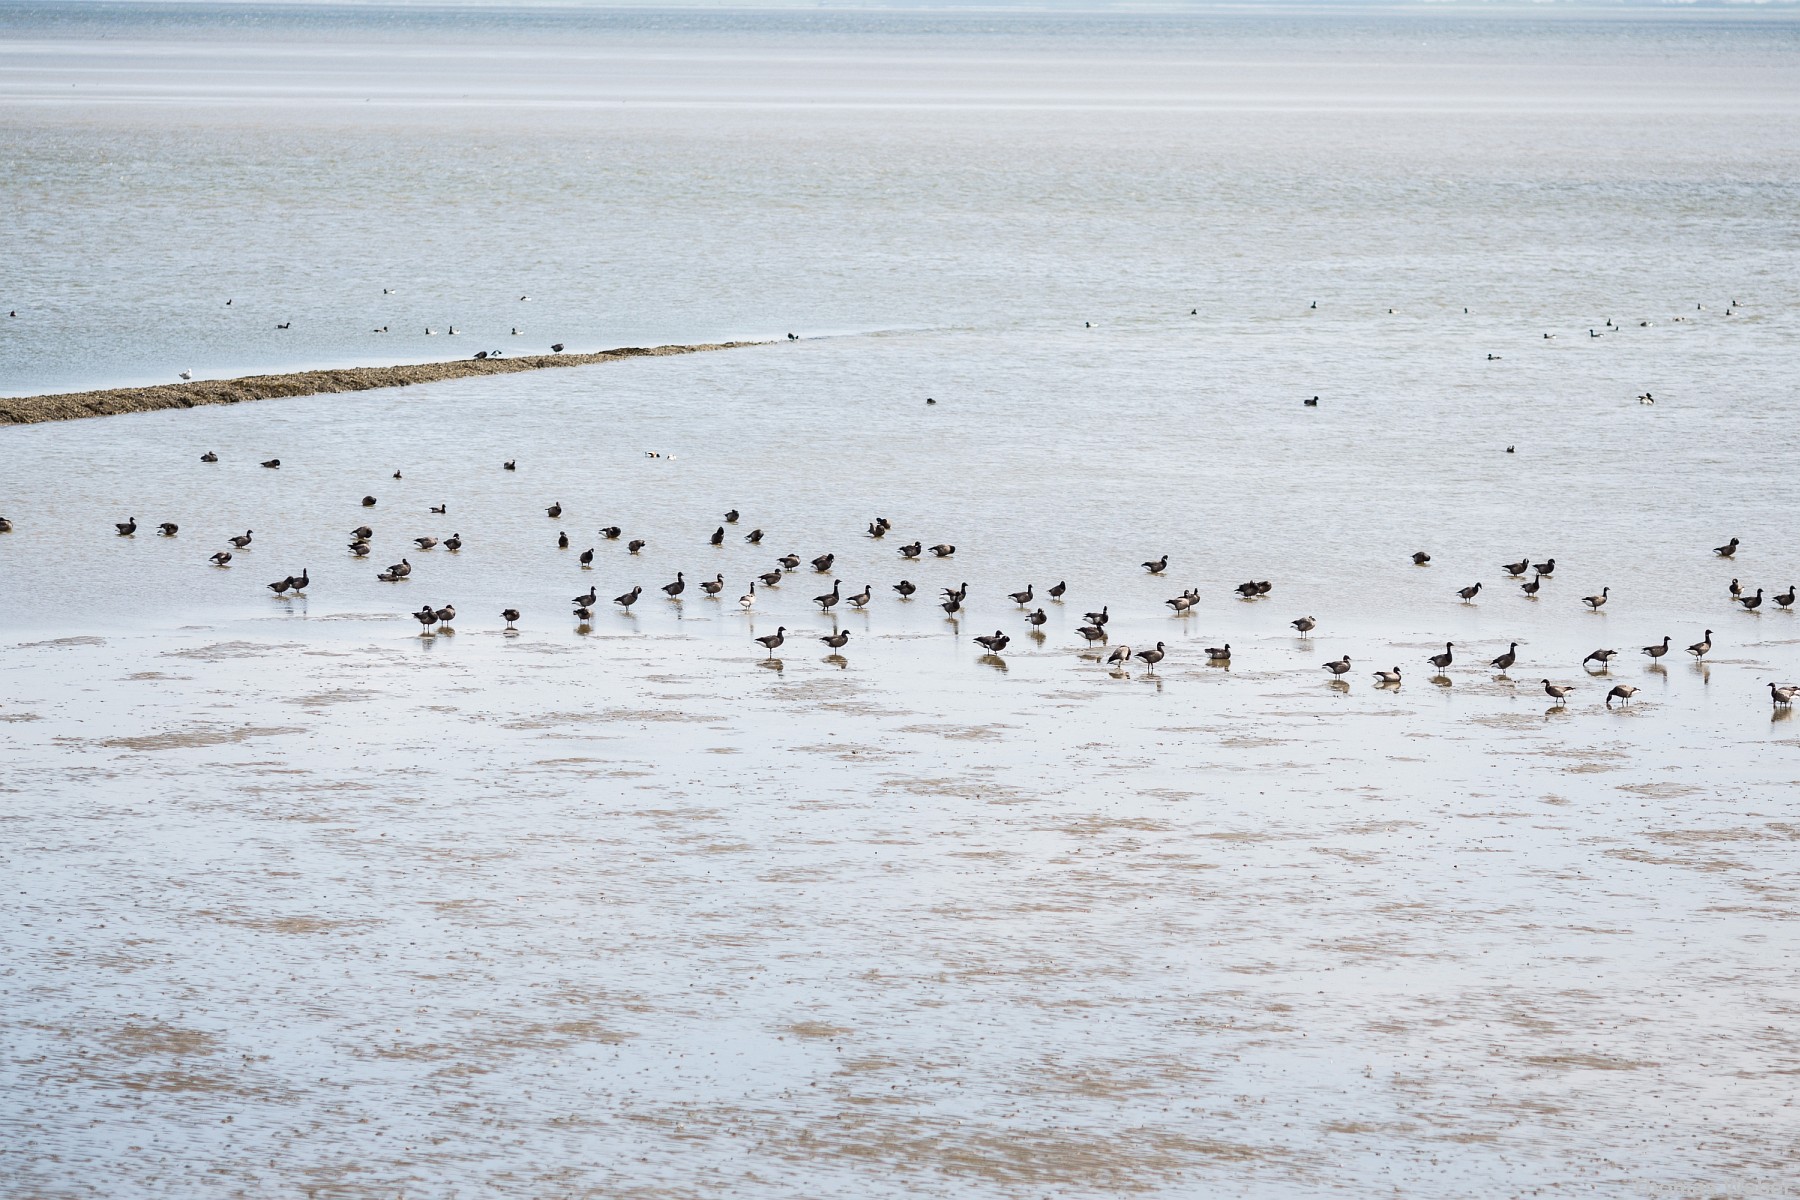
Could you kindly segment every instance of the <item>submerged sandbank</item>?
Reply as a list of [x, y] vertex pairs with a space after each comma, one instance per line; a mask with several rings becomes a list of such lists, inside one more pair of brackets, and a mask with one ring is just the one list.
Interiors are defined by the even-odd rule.
[[268, 399], [378, 389], [555, 367], [574, 367], [636, 357], [686, 354], [767, 344], [759, 341], [734, 341], [721, 343], [618, 348], [590, 353], [553, 354], [512, 358], [466, 359], [405, 365], [318, 370], [220, 380], [201, 380], [162, 385], [0, 399], [0, 425], [14, 425]]

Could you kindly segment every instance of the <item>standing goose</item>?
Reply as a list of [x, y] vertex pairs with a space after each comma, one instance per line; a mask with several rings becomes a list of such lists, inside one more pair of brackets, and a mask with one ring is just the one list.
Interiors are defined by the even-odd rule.
[[1732, 537], [1726, 545], [1715, 547], [1713, 552], [1719, 557], [1728, 558], [1733, 558], [1740, 544], [1738, 537]]
[[1639, 689], [1631, 685], [1622, 683], [1614, 686], [1607, 694], [1605, 703], [1608, 708], [1612, 706], [1612, 701], [1616, 698], [1625, 704], [1629, 704], [1632, 698]]
[[904, 598], [910, 598], [917, 590], [916, 585], [907, 580], [903, 579], [898, 583], [891, 587]]
[[966, 601], [968, 586], [965, 580], [957, 589], [943, 589], [942, 594], [949, 598], [952, 598], [960, 602]]
[[1772, 702], [1777, 707], [1791, 706], [1796, 695], [1800, 695], [1800, 687], [1792, 686], [1779, 686], [1770, 681], [1769, 685]]
[[1137, 652], [1135, 657], [1149, 665], [1150, 672], [1154, 673], [1156, 665], [1166, 657], [1165, 643], [1159, 641], [1154, 648]]
[[560, 531], [557, 540], [558, 548], [566, 550], [570, 545], [570, 540], [565, 531]]
[[1428, 552], [1419, 551], [1413, 553], [1411, 557], [1414, 564], [1420, 566], [1426, 565], [1430, 563], [1432, 557]]
[[438, 545], [438, 539], [430, 536], [422, 536], [414, 539], [416, 546], [422, 551], [427, 551]]
[[559, 501], [554, 503], [546, 509], [547, 514], [550, 519], [558, 519], [562, 513], [563, 509]]
[[811, 563], [815, 571], [819, 573], [829, 573], [835, 561], [835, 554], [827, 553], [814, 558]]
[[1584, 658], [1581, 664], [1585, 667], [1588, 662], [1599, 662], [1603, 670], [1608, 668], [1611, 660], [1616, 656], [1617, 651], [1612, 649], [1596, 649]]
[[1442, 672], [1452, 665], [1453, 659], [1453, 643], [1447, 641], [1445, 651], [1439, 654], [1429, 656], [1428, 660], [1438, 671]]
[[1085, 619], [1092, 625], [1103, 628], [1109, 620], [1109, 605], [1105, 605], [1098, 613], [1092, 612], [1085, 614]]
[[436, 618], [440, 628], [440, 632], [454, 632], [450, 627], [456, 616], [456, 608], [452, 605], [447, 605], [436, 610]]
[[797, 568], [801, 561], [798, 556], [790, 553], [777, 559], [777, 563], [783, 568], [787, 570], [793, 570]]
[[590, 548], [579, 554], [579, 563], [584, 568], [590, 568], [594, 560], [596, 552], [594, 548]]
[[1552, 684], [1548, 679], [1541, 680], [1545, 693], [1559, 705], [1565, 704], [1567, 696], [1574, 690], [1573, 686]]
[[814, 603], [820, 605], [822, 611], [828, 611], [840, 602], [840, 582], [834, 579], [833, 590], [829, 593], [813, 597]]
[[506, 623], [507, 630], [514, 630], [516, 621], [521, 617], [519, 610], [512, 608], [506, 608], [501, 614]]
[[303, 568], [302, 574], [291, 579], [292, 588], [297, 592], [304, 592], [309, 585], [310, 581], [307, 569]]
[[1341, 676], [1347, 673], [1351, 668], [1351, 658], [1346, 654], [1339, 660], [1322, 664], [1322, 668], [1330, 672], [1335, 676]]
[[1033, 626], [1034, 632], [1038, 632], [1047, 621], [1047, 615], [1041, 607], [1034, 612], [1027, 614], [1026, 618], [1027, 622]]
[[459, 533], [453, 533], [451, 537], [445, 540], [443, 543], [444, 548], [449, 551], [455, 552], [460, 550], [462, 543]]
[[613, 524], [598, 531], [601, 536], [607, 540], [616, 540], [622, 535], [622, 528]]
[[1054, 600], [1060, 600], [1066, 592], [1066, 581], [1059, 581], [1059, 583], [1047, 589], [1047, 594]]
[[991, 655], [996, 655], [1003, 651], [1011, 639], [1001, 631], [996, 630], [994, 634], [977, 636], [973, 640], [982, 646]]
[[1791, 608], [1796, 599], [1796, 585], [1790, 584], [1789, 589], [1784, 593], [1780, 593], [1770, 597], [1778, 606], [1784, 609]]
[[1401, 669], [1397, 666], [1388, 671], [1379, 671], [1372, 673], [1380, 686], [1398, 686], [1402, 681]]
[[686, 587], [683, 573], [678, 571], [677, 579], [671, 583], [663, 585], [662, 589], [669, 598], [676, 599], [682, 594]]
[[244, 535], [228, 538], [234, 547], [240, 550], [246, 548], [252, 541], [253, 531], [247, 529]]
[[885, 536], [888, 527], [878, 521], [870, 523], [867, 530], [869, 537], [873, 539], [879, 539]]
[[215, 553], [211, 556], [211, 560], [214, 565], [220, 567], [226, 567], [231, 561], [234, 555], [229, 551], [220, 551]]
[[919, 557], [922, 550], [922, 543], [916, 541], [899, 547], [898, 553], [904, 558], [915, 559]]
[[1516, 651], [1518, 643], [1513, 641], [1507, 651], [1493, 659], [1490, 664], [1494, 668], [1504, 672], [1511, 668], [1517, 661]]
[[722, 525], [716, 528], [710, 539], [710, 544], [714, 546], [721, 546], [724, 539], [724, 529]]
[[940, 607], [952, 618], [962, 609], [961, 600], [954, 595], [950, 595], [948, 599], [940, 603]]
[[1746, 610], [1753, 611], [1761, 606], [1763, 597], [1763, 589], [1759, 587], [1756, 593], [1752, 596], [1739, 596], [1737, 600]]
[[1642, 653], [1650, 657], [1654, 660], [1658, 660], [1669, 652], [1671, 638], [1666, 634], [1663, 642], [1659, 645], [1651, 645], [1642, 647]]
[[596, 603], [597, 599], [597, 590], [590, 584], [590, 589], [586, 594], [575, 597], [571, 602], [574, 605], [582, 607], [589, 607]]
[[643, 539], [633, 539], [627, 543], [628, 552], [632, 554], [636, 554], [646, 547], [647, 541]]
[[761, 573], [758, 577], [765, 587], [773, 588], [778, 587], [782, 579], [782, 575], [778, 570]]
[[403, 557], [402, 562], [389, 568], [400, 578], [404, 578], [410, 575], [412, 568], [409, 560]]
[[1103, 626], [1084, 625], [1078, 627], [1076, 632], [1083, 637], [1090, 645], [1094, 642], [1106, 640], [1107, 635]]
[[1168, 562], [1168, 555], [1165, 553], [1160, 559], [1147, 561], [1141, 564], [1150, 574], [1160, 574], [1166, 569]]
[[1731, 598], [1735, 600], [1743, 594], [1738, 577], [1733, 577], [1728, 585], [1728, 593]]
[[1235, 590], [1243, 598], [1252, 598], [1260, 594], [1260, 585], [1255, 581], [1249, 581], [1236, 586]]
[[1023, 591], [1010, 593], [1008, 597], [1022, 608], [1028, 605], [1034, 598], [1033, 586], [1029, 584]]
[[630, 591], [614, 598], [613, 603], [627, 610], [637, 601], [642, 592], [642, 586], [638, 585], [633, 587]]
[[1541, 587], [1541, 577], [1535, 575], [1532, 580], [1520, 585], [1522, 591], [1530, 598], [1535, 598]]
[[1268, 581], [1259, 581], [1256, 585], [1257, 595], [1262, 596], [1268, 595], [1272, 590], [1272, 583]]
[[1545, 562], [1534, 566], [1533, 569], [1536, 574], [1540, 576], [1547, 577], [1552, 575], [1556, 565], [1556, 561], [1553, 557]]
[[1606, 604], [1609, 596], [1610, 587], [1603, 587], [1602, 593], [1598, 595], [1591, 595], [1583, 598], [1583, 603], [1589, 607], [1591, 611], [1597, 611]]
[[362, 541], [367, 541], [373, 537], [373, 531], [368, 525], [361, 525], [351, 532], [351, 536], [353, 540]]
[[1165, 604], [1173, 609], [1176, 614], [1184, 616], [1190, 614], [1197, 602], [1197, 596], [1189, 592], [1184, 592], [1183, 595], [1165, 600]]
[[1231, 647], [1228, 643], [1221, 647], [1207, 648], [1205, 652], [1210, 661], [1222, 661], [1229, 662], [1232, 656]]
[[760, 544], [764, 536], [764, 531], [760, 528], [755, 528], [746, 535], [744, 540], [752, 545]]
[[423, 627], [422, 635], [431, 633], [431, 626], [437, 623], [436, 613], [429, 605], [425, 605], [417, 612], [412, 615]]
[[955, 545], [943, 544], [932, 546], [931, 551], [937, 558], [945, 558], [954, 555], [956, 549]]
[[1459, 589], [1457, 594], [1466, 602], [1472, 601], [1481, 590], [1482, 586], [1480, 581], [1470, 586]]
[[739, 597], [738, 601], [740, 608], [747, 610], [751, 609], [755, 603], [756, 582], [752, 581], [748, 586], [750, 591]]
[[589, 607], [584, 606], [574, 608], [572, 614], [583, 626], [588, 625], [591, 621], [593, 615], [592, 611]]
[[869, 603], [872, 593], [871, 585], [866, 584], [861, 592], [847, 597], [848, 602], [854, 607], [859, 609], [863, 608]]
[[1511, 575], [1516, 577], [1524, 574], [1529, 566], [1529, 559], [1525, 558], [1513, 563], [1503, 564], [1503, 569]]
[[734, 508], [725, 513], [723, 518], [726, 523], [736, 523], [739, 519], [740, 515], [739, 511]]
[[785, 627], [782, 626], [773, 634], [753, 639], [765, 647], [769, 658], [773, 657], [773, 652], [785, 642]]
[[845, 646], [850, 638], [850, 633], [846, 630], [829, 635], [821, 636], [819, 640], [835, 651], [840, 650]]
[[126, 523], [115, 523], [119, 536], [133, 536], [137, 528], [137, 523], [135, 517], [131, 517]]
[[1117, 665], [1121, 667], [1128, 667], [1132, 654], [1132, 647], [1128, 645], [1121, 645], [1112, 650], [1108, 655], [1105, 661], [1110, 666]]
[[722, 573], [716, 575], [714, 581], [703, 581], [700, 586], [709, 597], [717, 597], [724, 589]]
[[266, 587], [278, 596], [284, 595], [293, 585], [293, 577], [289, 576], [281, 580], [267, 584]]
[[162, 522], [159, 527], [159, 532], [161, 536], [168, 537], [173, 537], [178, 533], [179, 529], [178, 524], [171, 522]]

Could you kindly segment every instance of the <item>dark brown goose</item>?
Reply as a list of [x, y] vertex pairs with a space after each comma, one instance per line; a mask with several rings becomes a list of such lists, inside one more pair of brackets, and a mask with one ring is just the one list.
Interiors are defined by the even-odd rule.
[[995, 634], [977, 636], [973, 640], [984, 647], [989, 654], [999, 654], [1005, 649], [1010, 640], [1009, 636], [996, 629]]
[[1472, 601], [1481, 590], [1482, 584], [1478, 582], [1473, 585], [1459, 589], [1457, 594], [1466, 602]]
[[1639, 689], [1631, 685], [1622, 683], [1614, 686], [1607, 694], [1605, 704], [1610, 708], [1613, 700], [1617, 697], [1623, 704], [1628, 704]]
[[1617, 651], [1612, 649], [1596, 649], [1584, 658], [1582, 664], [1584, 668], [1588, 662], [1599, 662], [1603, 669], [1608, 667], [1612, 659], [1616, 657]]
[[1128, 666], [1132, 656], [1132, 647], [1128, 645], [1122, 645], [1112, 649], [1105, 661], [1110, 666], [1117, 665]]
[[1067, 588], [1066, 581], [1062, 581], [1046, 590], [1047, 594], [1054, 600], [1060, 600], [1065, 593]]
[[1160, 559], [1147, 561], [1141, 564], [1150, 574], [1159, 574], [1166, 570], [1168, 562], [1168, 555], [1165, 553]]
[[1147, 664], [1153, 674], [1156, 666], [1164, 659], [1166, 652], [1164, 643], [1159, 641], [1154, 648], [1137, 652], [1135, 657]]
[[726, 523], [736, 523], [739, 519], [740, 515], [739, 511], [734, 508], [725, 513], [723, 518]]
[[1541, 577], [1534, 577], [1532, 580], [1520, 585], [1521, 589], [1528, 597], [1535, 598], [1541, 587]]
[[1509, 650], [1491, 660], [1490, 666], [1503, 672], [1511, 668], [1517, 661], [1516, 651], [1518, 643], [1514, 642], [1509, 645]]
[[759, 580], [767, 587], [778, 587], [782, 579], [782, 574], [778, 571], [772, 571], [763, 573], [758, 576]]
[[272, 459], [261, 462], [261, 466], [270, 469], [278, 469], [281, 465], [280, 459]]
[[1265, 596], [1271, 593], [1272, 589], [1272, 583], [1268, 581], [1261, 581], [1256, 584], [1258, 596]]
[[1341, 676], [1351, 670], [1351, 658], [1346, 655], [1339, 660], [1322, 664], [1322, 668], [1331, 672], [1336, 676]]
[[548, 517], [555, 520], [561, 516], [563, 509], [559, 501], [549, 506], [546, 510]]
[[916, 585], [907, 580], [903, 579], [899, 583], [892, 585], [894, 590], [904, 598], [910, 598], [917, 590]]
[[1421, 551], [1413, 553], [1411, 557], [1415, 565], [1423, 566], [1430, 563], [1432, 556], [1428, 553]]
[[1027, 622], [1033, 626], [1035, 630], [1041, 628], [1047, 621], [1047, 616], [1043, 609], [1039, 609], [1026, 615]]
[[868, 527], [867, 531], [870, 538], [877, 539], [884, 537], [887, 530], [886, 526], [878, 522], [872, 522]]
[[289, 576], [281, 580], [267, 584], [266, 587], [278, 596], [284, 595], [293, 585], [293, 577]]
[[456, 618], [456, 608], [452, 605], [447, 605], [436, 610], [436, 619], [440, 626], [440, 632], [454, 632], [449, 627]]
[[433, 625], [437, 623], [437, 618], [435, 612], [430, 606], [426, 605], [412, 615], [424, 627], [423, 632], [429, 634]]
[[1601, 594], [1584, 597], [1582, 602], [1592, 611], [1596, 611], [1607, 603], [1610, 591], [1609, 587], [1604, 587]]
[[597, 589], [590, 585], [588, 592], [583, 595], [579, 595], [570, 602], [574, 605], [584, 607], [592, 606], [597, 600]]
[[557, 543], [559, 549], [569, 549], [570, 541], [565, 531], [561, 531], [558, 536]]
[[1453, 664], [1453, 643], [1447, 642], [1445, 652], [1428, 657], [1428, 661], [1441, 673]]
[[235, 547], [240, 550], [246, 548], [253, 540], [253, 530], [247, 530], [244, 535], [232, 537], [228, 539]]
[[1738, 537], [1732, 537], [1727, 544], [1714, 548], [1715, 555], [1725, 558], [1730, 558], [1735, 555], [1740, 543]]
[[1311, 616], [1307, 616], [1289, 623], [1301, 634], [1305, 635], [1310, 633], [1316, 626], [1316, 620]]
[[1738, 579], [1734, 577], [1728, 585], [1728, 593], [1732, 599], [1736, 599], [1743, 593]]
[[710, 539], [710, 544], [714, 546], [721, 546], [724, 539], [724, 529], [722, 525], [716, 528]]
[[633, 539], [627, 543], [628, 552], [632, 554], [637, 554], [647, 545], [647, 541], [643, 539]]
[[367, 541], [373, 537], [373, 530], [366, 525], [362, 525], [352, 531], [351, 536], [353, 540], [363, 541]]
[[953, 596], [941, 603], [940, 606], [946, 613], [952, 617], [961, 610], [962, 605], [960, 600]]
[[137, 528], [137, 523], [134, 516], [124, 523], [114, 523], [119, 536], [133, 536]]
[[348, 548], [354, 557], [366, 557], [370, 551], [369, 543], [365, 541], [355, 541], [348, 544]]
[[1541, 680], [1545, 693], [1559, 705], [1565, 704], [1568, 696], [1574, 689], [1572, 685], [1559, 685], [1553, 684], [1547, 679]]
[[1105, 629], [1100, 626], [1084, 625], [1078, 627], [1076, 632], [1083, 637], [1089, 643], [1106, 640], [1107, 636]]
[[1084, 614], [1086, 621], [1093, 626], [1102, 628], [1109, 622], [1109, 605], [1105, 605], [1099, 612], [1091, 612]]
[[309, 585], [310, 580], [307, 569], [303, 568], [301, 575], [296, 577], [291, 577], [291, 585], [296, 592], [304, 592]]
[[942, 594], [949, 598], [953, 598], [959, 602], [965, 602], [967, 597], [968, 585], [965, 580], [957, 589], [943, 589]]
[[213, 452], [204, 452], [200, 459], [204, 463], [215, 463], [219, 461], [218, 456]]
[[516, 471], [516, 460], [506, 460], [503, 464], [503, 469], [509, 471]]
[[1198, 601], [1198, 597], [1194, 592], [1188, 591], [1176, 597], [1165, 600], [1165, 605], [1170, 607], [1178, 615], [1189, 615]]
[[835, 554], [827, 553], [814, 558], [810, 563], [817, 573], [829, 573], [835, 560]]
[[1388, 671], [1379, 671], [1372, 673], [1379, 686], [1399, 686], [1402, 681], [1402, 673], [1400, 668], [1397, 666]]
[[425, 551], [432, 549], [439, 544], [437, 538], [429, 536], [424, 536], [413, 539], [416, 545], [420, 550]]
[[1536, 574], [1543, 577], [1547, 577], [1553, 574], [1555, 568], [1556, 562], [1555, 558], [1550, 558], [1545, 563], [1537, 564], [1532, 568]]
[[798, 556], [790, 553], [790, 554], [780, 557], [776, 561], [781, 567], [787, 570], [794, 570], [799, 566], [801, 561]]
[[11, 521], [4, 517], [0, 517], [0, 533], [9, 533], [13, 532], [13, 525]]
[[1706, 629], [1702, 641], [1688, 647], [1688, 652], [1697, 658], [1703, 658], [1712, 648], [1712, 630]]
[[945, 558], [954, 555], [956, 547], [948, 544], [939, 544], [931, 548], [931, 552], [938, 558]]
[[601, 536], [607, 540], [616, 540], [622, 535], [622, 528], [614, 525], [603, 528], [598, 531]]
[[759, 528], [755, 528], [746, 535], [744, 540], [751, 544], [760, 544], [764, 536], [764, 531]]
[[840, 602], [840, 582], [834, 579], [832, 592], [813, 597], [813, 601], [820, 606], [822, 611], [828, 611]]
[[1800, 695], [1800, 687], [1792, 686], [1779, 686], [1770, 681], [1769, 685], [1772, 702], [1777, 707], [1791, 706], [1796, 695]]
[[462, 543], [459, 533], [453, 533], [451, 537], [442, 542], [444, 547], [447, 551], [455, 552], [460, 550]]
[[1642, 647], [1642, 653], [1650, 657], [1654, 660], [1658, 660], [1669, 652], [1671, 638], [1666, 634], [1663, 642], [1659, 645], [1653, 645]]
[[520, 619], [521, 615], [517, 609], [511, 608], [506, 608], [501, 614], [506, 623], [506, 630], [513, 630], [515, 627], [515, 623]]
[[669, 598], [676, 599], [685, 591], [686, 586], [683, 572], [678, 572], [677, 579], [671, 583], [663, 585], [662, 589]]
[[922, 544], [918, 542], [914, 542], [904, 545], [898, 549], [898, 553], [903, 557], [911, 559], [919, 557], [922, 549]]
[[1741, 596], [1736, 599], [1746, 610], [1753, 611], [1761, 606], [1763, 597], [1763, 589], [1759, 587], [1756, 593], [1752, 596]]
[[782, 626], [773, 634], [753, 639], [759, 644], [763, 645], [767, 651], [768, 657], [772, 658], [774, 651], [780, 647], [785, 641], [785, 627]]
[[869, 603], [872, 593], [871, 585], [865, 584], [865, 588], [861, 592], [847, 597], [848, 602], [854, 607], [860, 609], [864, 607]]
[[365, 495], [360, 502], [363, 507], [372, 507], [376, 506], [377, 502], [376, 498], [371, 495]]
[[1774, 595], [1770, 598], [1781, 608], [1791, 608], [1796, 599], [1796, 587], [1791, 583], [1787, 592]]
[[1022, 591], [1009, 594], [1009, 598], [1021, 607], [1028, 605], [1034, 598], [1033, 586], [1028, 584], [1027, 588]]
[[700, 586], [703, 591], [710, 597], [717, 597], [724, 589], [722, 574], [716, 574], [714, 581], [703, 581]]
[[1228, 643], [1223, 646], [1207, 648], [1205, 652], [1210, 661], [1229, 661], [1232, 656], [1230, 644]]
[[840, 650], [846, 645], [851, 635], [848, 631], [840, 631], [830, 635], [821, 636], [819, 640], [835, 651]]
[[179, 525], [171, 522], [164, 522], [159, 525], [159, 532], [161, 536], [168, 537], [173, 537], [179, 532]]
[[231, 561], [234, 555], [229, 551], [220, 551], [215, 553], [211, 556], [211, 560], [214, 565], [220, 567], [226, 567]]
[[1249, 581], [1236, 586], [1235, 590], [1241, 597], [1246, 598], [1252, 598], [1260, 594], [1260, 585], [1254, 581]]
[[573, 608], [572, 614], [576, 619], [584, 625], [588, 624], [592, 618], [592, 612], [590, 608], [584, 606]]
[[641, 586], [634, 586], [630, 591], [614, 598], [613, 603], [622, 607], [628, 609], [637, 601], [642, 592]]
[[442, 515], [447, 513], [447, 504], [441, 504], [439, 505], [430, 507], [429, 512], [435, 515]]
[[1528, 559], [1522, 559], [1514, 563], [1503, 564], [1503, 569], [1511, 575], [1516, 577], [1524, 574], [1529, 566], [1529, 560]]

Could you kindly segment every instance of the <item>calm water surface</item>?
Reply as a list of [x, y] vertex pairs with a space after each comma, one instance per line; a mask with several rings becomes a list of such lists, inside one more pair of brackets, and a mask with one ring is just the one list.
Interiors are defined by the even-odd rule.
[[[6, 918], [0, 937], [0, 1194], [396, 1196], [1783, 1195], [1795, 1177], [1797, 730], [1765, 688], [1800, 677], [1800, 615], [1730, 604], [1730, 579], [1777, 593], [1800, 577], [1795, 535], [1800, 23], [1780, 14], [1236, 13], [1138, 17], [270, 9], [0, 5], [1, 239], [0, 393], [19, 394], [299, 367], [739, 337], [778, 345], [398, 390], [0, 430], [0, 831]], [[1102, 604], [1116, 645], [1167, 645], [1161, 666], [1109, 672], [1074, 632]], [[839, 556], [832, 575], [796, 570], [745, 613], [733, 601], [785, 552]], [[1006, 593], [1068, 580], [1037, 640]], [[877, 594], [865, 612], [817, 610], [832, 580]], [[1559, 559], [1535, 601], [1498, 564]], [[409, 610], [455, 603], [457, 633], [422, 638]], [[897, 545], [955, 543], [951, 560], [903, 563]], [[263, 584], [307, 568], [308, 595], [277, 600]], [[206, 557], [248, 528], [255, 541], [222, 570]], [[935, 594], [967, 582], [967, 612], [947, 620]], [[580, 628], [568, 600], [593, 588], [602, 611]], [[1016, 639], [1000, 660], [970, 641], [1000, 628]], [[750, 640], [782, 626], [790, 638], [774, 663]], [[377, 530], [370, 560], [344, 551], [364, 520]], [[1594, 648], [1623, 651], [1609, 676], [1580, 665]], [[649, 592], [629, 616], [606, 602], [636, 583]], [[1614, 682], [1641, 689], [1629, 709], [1600, 704]], [[1203, 601], [1185, 618], [1162, 602], [1192, 586]], [[460, 532], [460, 553], [411, 546]], [[1540, 678], [1578, 686], [1552, 707]], [[1714, 630], [1704, 664], [1679, 651]]]

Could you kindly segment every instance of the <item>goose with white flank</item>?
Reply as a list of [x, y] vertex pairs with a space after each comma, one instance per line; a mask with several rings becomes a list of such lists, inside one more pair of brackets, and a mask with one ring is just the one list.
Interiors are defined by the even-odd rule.
[[765, 647], [767, 657], [772, 659], [775, 650], [781, 647], [785, 640], [785, 626], [780, 626], [774, 634], [760, 637], [753, 639], [759, 644]]
[[1541, 680], [1545, 693], [1559, 705], [1565, 705], [1567, 697], [1575, 689], [1570, 685], [1559, 685], [1551, 683], [1548, 679]]
[[1151, 673], [1155, 673], [1155, 668], [1166, 656], [1165, 644], [1159, 641], [1154, 648], [1137, 652], [1135, 657], [1147, 664]]
[[1346, 655], [1339, 660], [1322, 664], [1322, 668], [1330, 672], [1335, 676], [1342, 676], [1350, 670], [1352, 665], [1350, 657]]
[[1620, 683], [1614, 686], [1607, 694], [1605, 702], [1607, 707], [1611, 708], [1613, 699], [1618, 699], [1624, 704], [1628, 704], [1639, 689], [1632, 685]]

